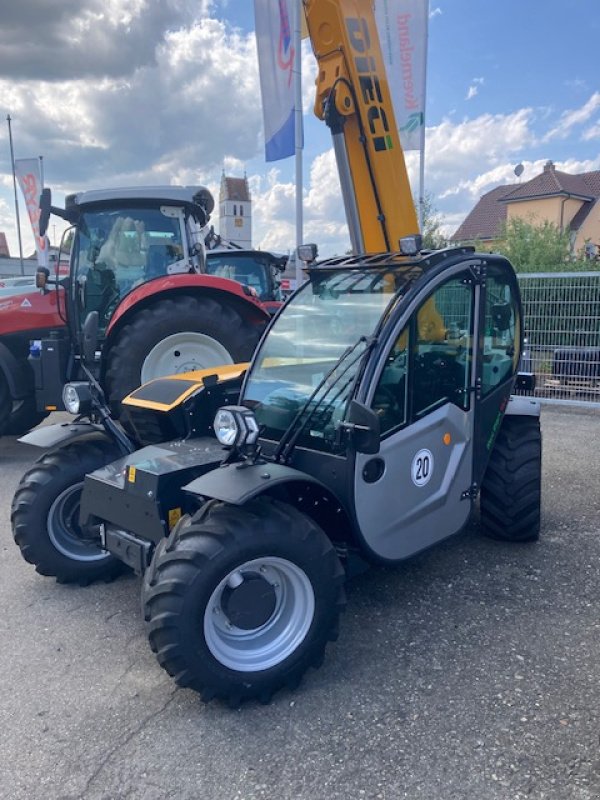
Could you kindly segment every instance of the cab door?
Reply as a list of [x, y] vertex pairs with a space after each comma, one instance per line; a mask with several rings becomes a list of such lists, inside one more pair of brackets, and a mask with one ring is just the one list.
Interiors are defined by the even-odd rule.
[[354, 482], [356, 517], [365, 546], [377, 557], [392, 561], [405, 558], [460, 530], [467, 520], [471, 509], [470, 491], [473, 466], [473, 397], [476, 375], [473, 344], [476, 340], [480, 288], [470, 270], [465, 270], [463, 264], [451, 278], [441, 279], [438, 285], [417, 301], [407, 321], [404, 317], [390, 336], [390, 345], [379, 364], [366, 401], [380, 417], [381, 431], [380, 451], [375, 457], [361, 454], [356, 456]]

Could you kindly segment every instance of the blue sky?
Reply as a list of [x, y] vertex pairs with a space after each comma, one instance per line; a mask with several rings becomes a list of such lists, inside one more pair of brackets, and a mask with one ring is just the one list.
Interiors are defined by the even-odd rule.
[[[50, 16], [40, 16], [40, 0], [24, 0], [4, 10], [0, 41], [0, 113], [12, 115], [17, 158], [44, 154], [47, 180], [59, 201], [67, 192], [85, 188], [151, 183], [205, 183], [217, 192], [222, 168], [232, 175], [248, 174], [253, 193], [254, 244], [284, 250], [294, 245], [293, 159], [268, 164], [264, 163], [252, 0], [55, 0]], [[514, 179], [513, 167], [521, 161], [525, 167], [523, 181], [539, 173], [548, 158], [569, 173], [600, 169], [600, 6], [597, 0], [574, 0], [569, 4], [555, 0], [431, 0], [428, 71], [426, 186], [450, 234], [484, 192]], [[305, 239], [319, 242], [324, 255], [347, 250], [348, 240], [328, 129], [312, 117], [310, 54], [307, 48], [302, 62], [308, 67], [305, 82]], [[17, 251], [6, 129], [0, 129], [0, 229], [6, 232], [14, 255]], [[417, 154], [409, 153], [406, 158], [416, 190]], [[22, 221], [25, 250], [31, 250], [31, 237]]]

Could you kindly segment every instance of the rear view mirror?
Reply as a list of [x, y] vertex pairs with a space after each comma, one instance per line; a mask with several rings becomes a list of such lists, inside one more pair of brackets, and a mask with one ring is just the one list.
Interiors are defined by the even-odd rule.
[[81, 353], [84, 360], [88, 365], [94, 362], [98, 338], [99, 316], [98, 311], [92, 311], [87, 316], [83, 325], [82, 330]]
[[51, 210], [51, 190], [48, 188], [44, 188], [40, 196], [39, 203], [40, 214], [39, 221], [39, 232], [41, 237], [44, 237], [47, 231]]
[[356, 400], [352, 400], [347, 420], [341, 423], [341, 427], [349, 432], [351, 443], [356, 452], [371, 455], [377, 454], [380, 449], [380, 423], [379, 418], [374, 411]]

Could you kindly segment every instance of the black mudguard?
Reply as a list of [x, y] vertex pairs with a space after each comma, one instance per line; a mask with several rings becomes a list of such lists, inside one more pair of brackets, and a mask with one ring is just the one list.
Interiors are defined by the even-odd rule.
[[273, 463], [253, 464], [255, 465], [235, 464], [225, 465], [211, 471], [195, 479], [183, 487], [183, 491], [195, 495], [218, 500], [235, 505], [243, 505], [253, 498], [280, 485], [293, 482], [309, 483], [322, 487], [327, 493], [331, 493], [325, 485], [305, 472], [280, 464]]
[[101, 433], [106, 435], [103, 426], [86, 421], [79, 422], [70, 422], [40, 427], [18, 439], [18, 441], [38, 447], [46, 449], [53, 447], [59, 444], [64, 444], [83, 435], [93, 433]]

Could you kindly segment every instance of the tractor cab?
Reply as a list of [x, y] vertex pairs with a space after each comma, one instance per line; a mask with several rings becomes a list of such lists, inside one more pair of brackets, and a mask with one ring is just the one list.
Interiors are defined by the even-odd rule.
[[102, 339], [118, 304], [134, 289], [156, 278], [183, 273], [198, 273], [204, 271], [204, 249], [202, 229], [206, 223], [207, 213], [204, 194], [200, 205], [199, 187], [153, 187], [146, 189], [89, 191], [67, 197], [65, 213], [74, 223], [71, 246], [71, 276], [69, 298], [77, 331], [90, 312], [97, 311], [99, 316], [99, 334]]

